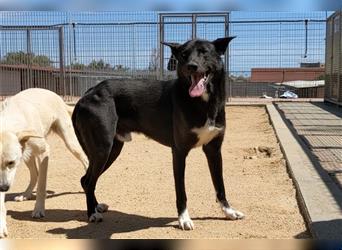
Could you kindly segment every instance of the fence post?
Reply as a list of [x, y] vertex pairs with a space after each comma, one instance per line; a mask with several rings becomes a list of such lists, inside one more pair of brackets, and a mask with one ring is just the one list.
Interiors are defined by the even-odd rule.
[[342, 103], [342, 75], [341, 77], [342, 71], [342, 11], [339, 11], [339, 21], [340, 21], [339, 25], [339, 29], [338, 33], [339, 41], [338, 47], [339, 53], [336, 53], [338, 57], [338, 75], [337, 86], [338, 86], [337, 93], [338, 91], [337, 101], [340, 103]]
[[22, 86], [22, 90], [32, 87], [32, 63], [31, 58], [32, 54], [31, 35], [31, 30], [29, 29], [27, 29], [27, 60], [26, 62], [28, 67], [27, 70], [27, 80], [25, 85], [24, 88]]
[[192, 39], [196, 39], [197, 35], [197, 16], [196, 14], [192, 14]]
[[63, 90], [58, 94], [63, 94], [64, 99], [66, 95], [65, 77], [64, 60], [64, 37], [63, 26], [62, 26], [60, 27], [59, 28], [59, 52], [60, 76], [59, 80], [60, 88], [62, 85]]
[[164, 61], [164, 46], [160, 43], [163, 42], [164, 42], [164, 18], [161, 13], [160, 15], [159, 13], [159, 47], [160, 61], [159, 76], [159, 80], [161, 80], [163, 79]]
[[[229, 57], [230, 48], [229, 46], [228, 49], [226, 53], [225, 54], [225, 64], [226, 70], [228, 77], [229, 94], [228, 101], [226, 97], [226, 101], [230, 102], [232, 97], [232, 83], [230, 77]], [[229, 25], [230, 25], [229, 18], [229, 14], [228, 12], [225, 16], [225, 37], [228, 37], [229, 35], [229, 30], [230, 32]]]
[[308, 42], [308, 19], [306, 19], [304, 20], [305, 26], [305, 45], [304, 58], [307, 58]]

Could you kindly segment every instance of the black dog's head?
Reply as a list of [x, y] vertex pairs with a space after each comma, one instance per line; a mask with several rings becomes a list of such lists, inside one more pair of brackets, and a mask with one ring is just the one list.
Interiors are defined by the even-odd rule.
[[177, 71], [178, 77], [187, 79], [190, 85], [189, 89], [189, 93], [191, 97], [201, 96], [205, 90], [207, 85], [215, 75], [223, 71], [224, 69], [221, 57], [224, 54], [229, 43], [234, 37], [228, 37], [224, 38], [219, 38], [212, 42], [204, 40], [191, 40], [183, 44], [173, 43], [163, 43], [171, 48], [172, 54], [177, 59]]

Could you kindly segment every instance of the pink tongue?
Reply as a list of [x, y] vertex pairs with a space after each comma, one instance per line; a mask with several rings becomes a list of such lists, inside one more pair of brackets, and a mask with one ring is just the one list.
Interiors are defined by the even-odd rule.
[[204, 80], [205, 82], [204, 78], [202, 78], [196, 83], [197, 82], [193, 82], [189, 90], [189, 93], [191, 97], [197, 97], [202, 95], [205, 89], [204, 84]]

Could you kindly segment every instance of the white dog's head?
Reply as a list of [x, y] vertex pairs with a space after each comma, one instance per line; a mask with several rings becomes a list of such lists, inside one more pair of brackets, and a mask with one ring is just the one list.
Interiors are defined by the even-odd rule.
[[5, 192], [9, 189], [13, 182], [16, 170], [20, 163], [23, 158], [24, 153], [23, 152], [23, 146], [30, 136], [32, 136], [32, 132], [28, 131], [22, 132], [16, 134], [12, 132], [5, 131], [0, 133], [0, 192]]

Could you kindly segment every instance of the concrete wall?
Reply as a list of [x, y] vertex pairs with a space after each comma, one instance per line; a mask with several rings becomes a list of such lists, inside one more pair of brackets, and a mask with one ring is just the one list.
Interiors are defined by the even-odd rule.
[[269, 83], [280, 82], [298, 80], [317, 80], [318, 77], [322, 76], [325, 72], [324, 68], [319, 67], [317, 68], [252, 68], [251, 73], [251, 82], [271, 82]]

